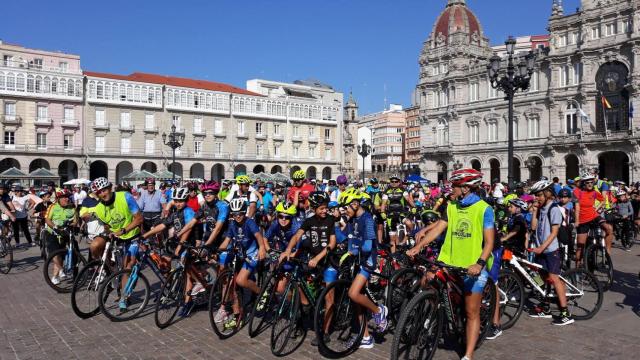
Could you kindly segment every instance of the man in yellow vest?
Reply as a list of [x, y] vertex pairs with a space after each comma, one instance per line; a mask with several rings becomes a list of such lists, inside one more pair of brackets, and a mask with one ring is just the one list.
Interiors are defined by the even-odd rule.
[[466, 348], [465, 355], [461, 360], [471, 360], [480, 334], [480, 310], [483, 290], [489, 277], [489, 270], [492, 266], [493, 260], [491, 255], [493, 248], [495, 234], [493, 209], [475, 193], [478, 189], [482, 182], [482, 173], [472, 169], [462, 169], [453, 172], [450, 181], [453, 188], [452, 201], [449, 205], [445, 214], [428, 234], [413, 248], [407, 251], [407, 255], [412, 257], [416, 255], [427, 245], [436, 239], [446, 231], [446, 236], [439, 255], [438, 260], [452, 266], [463, 267], [467, 269], [467, 275], [464, 279], [466, 323]]

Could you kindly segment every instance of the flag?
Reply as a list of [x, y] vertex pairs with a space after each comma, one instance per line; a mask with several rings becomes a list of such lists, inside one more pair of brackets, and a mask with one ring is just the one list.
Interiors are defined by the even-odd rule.
[[600, 97], [602, 98], [602, 103], [603, 107], [607, 109], [611, 109], [612, 107], [610, 103], [608, 101], [605, 96]]

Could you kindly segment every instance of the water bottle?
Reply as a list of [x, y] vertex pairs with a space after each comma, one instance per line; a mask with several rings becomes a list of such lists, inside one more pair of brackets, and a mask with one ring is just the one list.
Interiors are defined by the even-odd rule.
[[314, 277], [308, 277], [307, 280], [307, 285], [309, 290], [311, 294], [314, 299], [317, 297], [317, 292], [318, 290], [314, 279], [312, 278]]
[[544, 281], [540, 275], [539, 272], [535, 272], [532, 277], [533, 277], [534, 282], [539, 286], [542, 287], [544, 283]]

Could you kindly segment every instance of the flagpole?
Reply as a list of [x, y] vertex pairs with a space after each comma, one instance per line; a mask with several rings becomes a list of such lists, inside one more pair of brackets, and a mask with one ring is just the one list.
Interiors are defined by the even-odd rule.
[[604, 126], [605, 133], [605, 137], [608, 141], [608, 128], [606, 111], [606, 107], [604, 101], [605, 99], [603, 94], [599, 92], [601, 99], [601, 104], [603, 112]]

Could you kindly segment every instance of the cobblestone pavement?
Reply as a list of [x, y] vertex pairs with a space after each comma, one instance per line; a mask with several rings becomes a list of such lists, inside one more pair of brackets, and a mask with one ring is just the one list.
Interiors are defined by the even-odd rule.
[[[182, 358], [193, 359], [207, 358], [226, 359], [266, 359], [273, 358], [270, 352], [268, 332], [251, 340], [244, 331], [225, 341], [219, 340], [212, 331], [205, 311], [198, 311], [189, 318], [178, 322], [163, 331], [154, 325], [152, 312], [146, 311], [143, 317], [125, 323], [113, 323], [101, 315], [83, 321], [74, 315], [69, 304], [69, 295], [55, 293], [45, 284], [37, 248], [17, 250], [15, 256], [17, 263], [8, 275], [0, 274], [0, 359], [174, 359]], [[613, 255], [616, 267], [614, 287], [607, 293], [601, 310], [594, 319], [563, 327], [552, 326], [549, 320], [533, 319], [523, 315], [515, 327], [495, 340], [485, 342], [477, 353], [476, 359], [637, 359], [640, 352], [640, 288], [638, 278], [640, 267], [640, 245], [636, 245], [630, 253], [615, 249]], [[387, 337], [370, 350], [360, 350], [349, 358], [355, 359], [388, 359], [391, 339]], [[311, 334], [290, 359], [316, 359], [320, 357], [310, 343]], [[454, 351], [441, 349], [436, 353], [435, 359], [460, 359]]]

